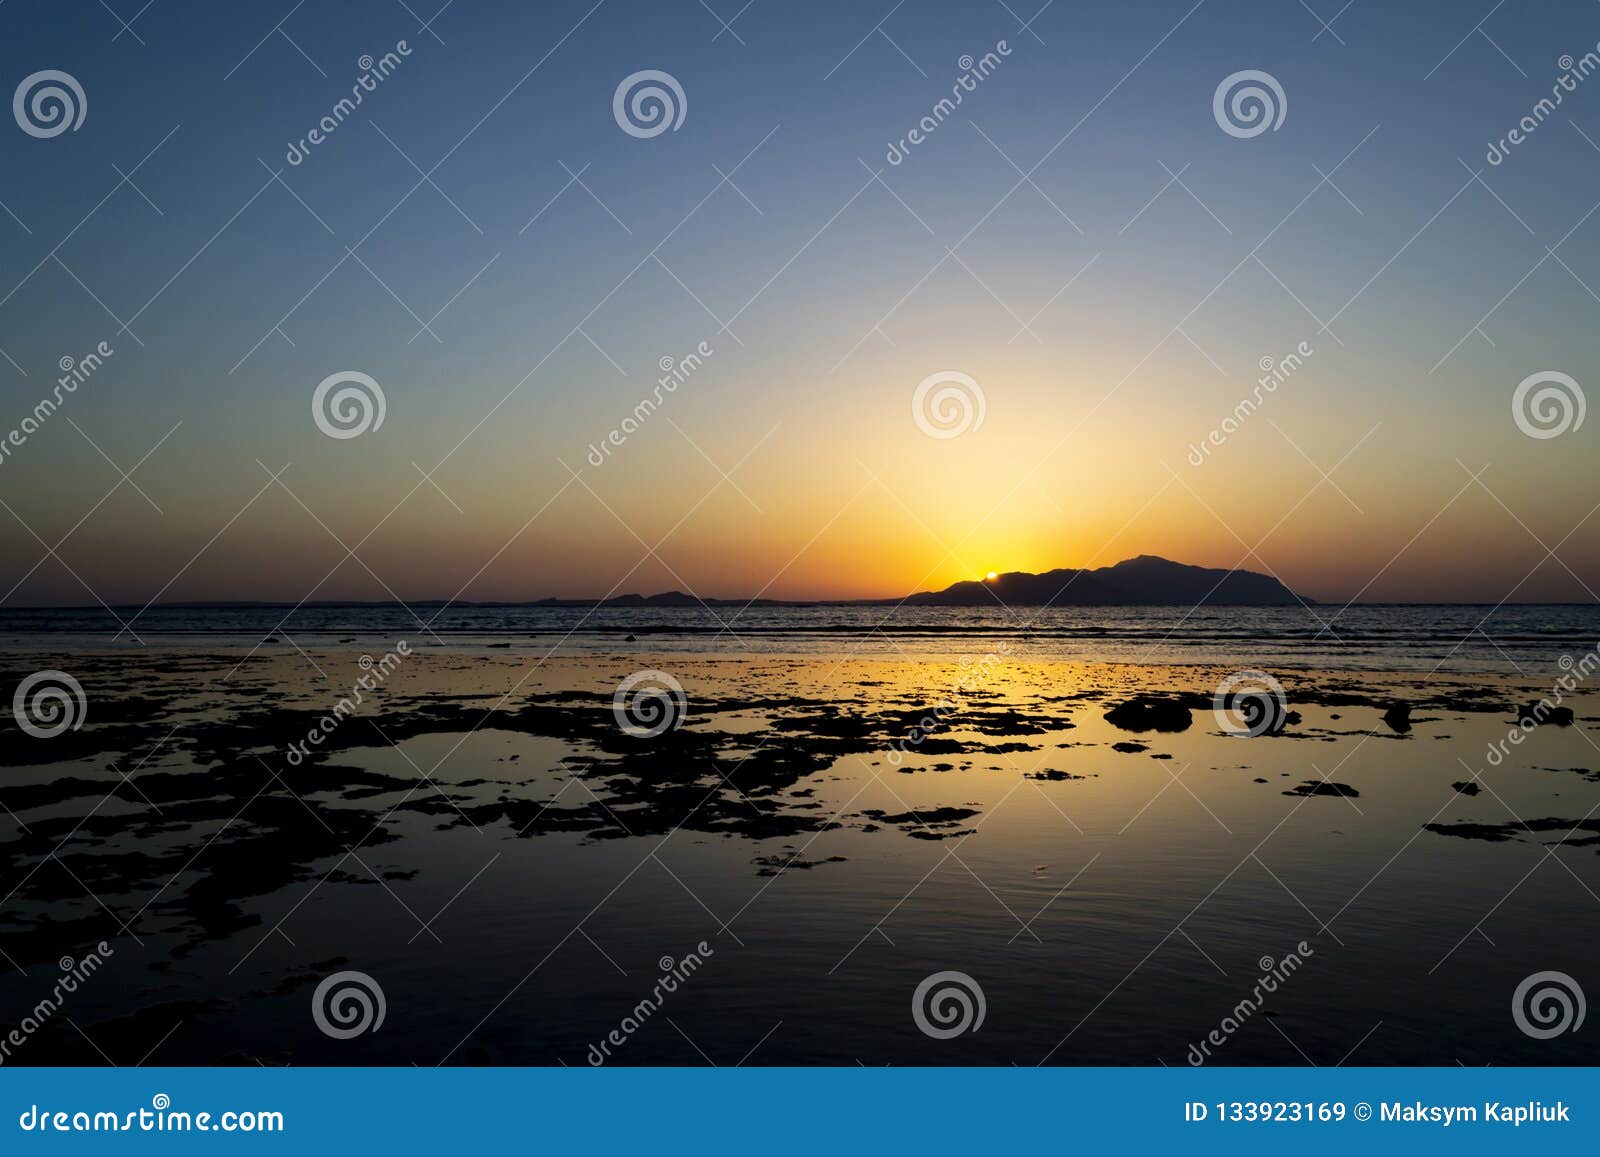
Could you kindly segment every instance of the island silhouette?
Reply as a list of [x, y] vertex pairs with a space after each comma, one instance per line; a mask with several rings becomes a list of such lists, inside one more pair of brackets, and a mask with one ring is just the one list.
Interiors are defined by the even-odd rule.
[[546, 598], [524, 605], [570, 607], [786, 606], [906, 606], [981, 607], [998, 603], [1010, 606], [1183, 605], [1281, 606], [1314, 604], [1315, 600], [1296, 594], [1273, 576], [1245, 570], [1204, 567], [1178, 563], [1154, 555], [1140, 555], [1109, 566], [1094, 569], [1062, 568], [1036, 574], [1018, 571], [996, 574], [992, 579], [960, 581], [943, 589], [916, 593], [902, 598], [785, 600], [700, 598], [677, 590], [651, 595], [628, 594], [606, 598]]

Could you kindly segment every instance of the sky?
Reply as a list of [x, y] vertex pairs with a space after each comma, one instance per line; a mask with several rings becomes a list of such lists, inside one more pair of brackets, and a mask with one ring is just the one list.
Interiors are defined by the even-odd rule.
[[[1591, 601], [1600, 582], [1600, 519], [1593, 519], [1596, 419], [1535, 438], [1513, 412], [1519, 382], [1559, 372], [1574, 402], [1592, 382], [1600, 333], [1600, 77], [1578, 79], [1519, 142], [1486, 157], [1600, 38], [1594, 3], [1138, 2], [667, 3], [390, 0], [72, 5], [16, 0], [0, 9], [0, 58], [7, 87], [46, 69], [68, 73], [83, 91], [83, 123], [52, 136], [0, 124], [0, 418], [0, 492], [0, 605], [142, 604], [152, 599], [522, 599], [684, 589], [705, 597], [888, 597], [1001, 571], [1106, 565], [1139, 553], [1266, 572], [1323, 601]], [[367, 375], [383, 393], [383, 421], [350, 438], [324, 434], [312, 405], [320, 382], [347, 371]], [[1230, 75], [1267, 72], [1283, 94], [1276, 128], [1223, 127], [1213, 97]], [[614, 112], [618, 85], [645, 69], [672, 76], [682, 117], [655, 135]], [[913, 409], [918, 384], [934, 377], [983, 405], [959, 431]], [[19, 432], [62, 371], [103, 344], [113, 352], [34, 429]], [[307, 136], [385, 52], [397, 62], [317, 144]], [[1261, 365], [1309, 349], [1273, 391], [1259, 391]], [[985, 53], [993, 62], [948, 113], [934, 110]], [[710, 350], [668, 391], [659, 366]], [[660, 403], [599, 452], [647, 398]]]

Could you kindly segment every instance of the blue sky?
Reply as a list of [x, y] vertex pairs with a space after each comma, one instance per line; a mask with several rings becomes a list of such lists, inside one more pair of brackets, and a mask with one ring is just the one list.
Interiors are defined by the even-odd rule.
[[[13, 604], [166, 598], [516, 597], [689, 587], [704, 595], [891, 595], [996, 570], [1103, 564], [1140, 552], [1269, 571], [1320, 599], [1585, 599], [1600, 577], [1600, 529], [1588, 520], [1595, 425], [1536, 440], [1511, 421], [1511, 391], [1533, 372], [1592, 372], [1600, 273], [1600, 79], [1584, 82], [1498, 166], [1483, 157], [1600, 37], [1600, 8], [1587, 3], [1349, 5], [1195, 1], [1093, 6], [980, 3], [690, 3], [410, 4], [133, 4], [63, 6], [14, 0], [0, 9], [6, 85], [46, 68], [71, 73], [88, 98], [81, 129], [39, 140], [6, 123], [0, 150], [0, 349], [0, 431], [14, 428], [49, 390], [57, 361], [111, 343], [108, 363], [0, 465], [0, 586]], [[985, 424], [957, 439], [926, 438], [907, 411], [917, 382], [951, 368], [982, 383]], [[383, 384], [385, 424], [350, 440], [327, 438], [311, 419], [311, 391], [340, 370], [360, 370]], [[621, 131], [611, 109], [617, 83], [643, 68], [670, 72], [687, 96], [682, 127], [645, 140]], [[1244, 140], [1221, 131], [1211, 101], [1221, 79], [1245, 68], [1272, 73], [1288, 98], [1281, 127]], [[584, 454], [651, 392], [659, 363], [706, 341], [716, 353], [599, 468]], [[1260, 362], [1304, 341], [1317, 352], [1199, 468], [1185, 457], [1251, 390]], [[405, 40], [411, 55], [300, 165], [284, 156], [352, 87], [361, 64]], [[883, 158], [982, 53], [1006, 40], [1010, 54], [901, 165]]]

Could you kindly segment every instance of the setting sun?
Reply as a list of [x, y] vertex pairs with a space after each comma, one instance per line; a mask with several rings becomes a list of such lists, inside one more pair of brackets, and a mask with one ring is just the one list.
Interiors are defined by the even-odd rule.
[[994, 581], [998, 576], [996, 571], [989, 571], [986, 576], [985, 581]]

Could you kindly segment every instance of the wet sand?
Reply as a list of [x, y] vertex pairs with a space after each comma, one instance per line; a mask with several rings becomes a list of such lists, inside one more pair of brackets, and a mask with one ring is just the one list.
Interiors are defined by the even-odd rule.
[[[1579, 691], [1571, 724], [1543, 723], [1494, 766], [1487, 755], [1549, 679], [1277, 671], [1285, 697], [1253, 738], [1228, 734], [1213, 697], [1234, 669], [1081, 664], [996, 655], [880, 657], [618, 653], [548, 659], [530, 648], [420, 649], [400, 659], [347, 718], [329, 713], [373, 667], [356, 651], [283, 649], [5, 655], [5, 687], [44, 667], [70, 670], [86, 693], [84, 726], [38, 740], [5, 719], [0, 844], [5, 850], [0, 1021], [19, 1022], [69, 959], [105, 941], [115, 954], [7, 1063], [585, 1063], [586, 1051], [650, 990], [660, 965], [705, 943], [714, 950], [701, 971], [606, 1063], [1175, 1063], [1250, 990], [1261, 967], [1306, 944], [1306, 964], [1208, 1063], [1594, 1063], [1581, 1034], [1538, 1042], [1517, 1031], [1507, 1010], [1517, 981], [1545, 968], [1583, 975], [1600, 921], [1600, 703]], [[389, 1005], [382, 1030], [347, 1041], [319, 1033], [307, 1005], [320, 978], [348, 967], [380, 979]], [[989, 1007], [982, 1030], [944, 1041], [924, 1036], [909, 1011], [918, 980], [955, 969], [980, 981]], [[613, 704], [619, 683], [649, 669], [669, 674], [683, 691], [660, 735]]]

